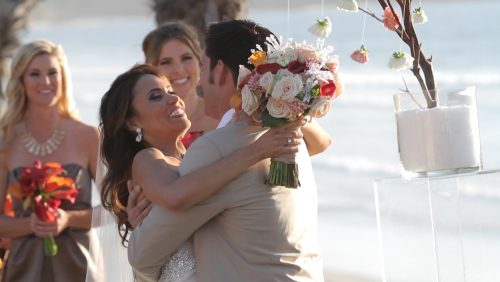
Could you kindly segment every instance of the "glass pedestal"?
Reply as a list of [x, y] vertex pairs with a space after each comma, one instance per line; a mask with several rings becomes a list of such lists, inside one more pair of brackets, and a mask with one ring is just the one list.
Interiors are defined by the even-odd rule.
[[382, 281], [419, 281], [453, 282], [466, 281], [476, 282], [487, 281], [500, 281], [500, 169], [466, 174], [459, 174], [437, 177], [427, 177], [408, 179], [395, 178], [377, 180], [374, 184], [374, 190], [382, 269]]

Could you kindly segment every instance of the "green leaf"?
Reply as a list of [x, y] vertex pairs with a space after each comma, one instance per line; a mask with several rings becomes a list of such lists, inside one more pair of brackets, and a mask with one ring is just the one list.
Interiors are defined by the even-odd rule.
[[262, 114], [262, 126], [265, 127], [277, 127], [282, 125], [288, 122], [288, 120], [284, 118], [276, 118], [271, 116], [268, 111], [264, 111]]

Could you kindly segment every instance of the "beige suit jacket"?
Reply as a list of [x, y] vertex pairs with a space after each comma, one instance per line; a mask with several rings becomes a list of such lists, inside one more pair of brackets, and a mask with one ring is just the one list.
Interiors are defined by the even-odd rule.
[[[323, 281], [322, 260], [318, 254], [317, 233], [317, 192], [310, 161], [305, 145], [303, 143], [299, 155], [299, 175], [302, 186], [296, 190], [277, 186], [272, 187], [264, 184], [269, 168], [270, 160], [262, 161], [250, 168], [246, 172], [213, 195], [184, 212], [174, 212], [155, 206], [139, 228], [133, 231], [129, 245], [129, 260], [139, 280], [156, 280], [165, 261], [181, 244], [194, 234], [197, 281], [223, 282], [228, 281]], [[180, 167], [180, 174], [183, 175], [210, 164], [226, 156], [235, 150], [252, 142], [264, 132], [262, 128], [248, 125], [243, 121], [231, 123], [200, 138], [192, 144]]]

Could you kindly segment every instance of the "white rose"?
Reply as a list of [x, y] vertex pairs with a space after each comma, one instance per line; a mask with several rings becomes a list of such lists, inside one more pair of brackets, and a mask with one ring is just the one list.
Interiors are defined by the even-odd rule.
[[279, 79], [274, 86], [271, 96], [276, 99], [280, 99], [286, 101], [292, 101], [303, 89], [303, 85], [301, 77], [298, 75], [293, 75], [291, 76], [284, 76]]
[[316, 118], [324, 116], [330, 109], [332, 101], [331, 97], [327, 97], [321, 96], [316, 99], [311, 106], [309, 113], [309, 115]]
[[237, 80], [237, 84], [239, 87], [240, 82], [246, 77], [251, 74], [251, 71], [249, 69], [242, 65], [239, 65], [239, 72]]
[[315, 50], [308, 46], [301, 46], [298, 50], [298, 61], [301, 63], [305, 63], [307, 59], [317, 59], [318, 56]]
[[272, 89], [274, 78], [273, 74], [270, 72], [266, 72], [261, 76], [259, 80], [259, 84], [264, 90], [267, 95], [269, 95]]
[[291, 112], [291, 110], [289, 107], [287, 102], [282, 100], [276, 99], [275, 99], [271, 97], [268, 100], [267, 105], [267, 109], [269, 113], [272, 117], [279, 118], [288, 118]]
[[249, 85], [245, 85], [241, 91], [242, 101], [242, 108], [248, 115], [252, 115], [257, 109], [259, 106], [259, 98], [252, 92], [248, 86]]

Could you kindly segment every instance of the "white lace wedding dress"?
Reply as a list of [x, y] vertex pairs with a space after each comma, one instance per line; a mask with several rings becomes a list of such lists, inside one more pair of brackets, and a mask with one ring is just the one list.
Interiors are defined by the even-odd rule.
[[196, 282], [195, 277], [195, 259], [193, 249], [192, 241], [188, 240], [179, 247], [168, 259], [165, 264], [162, 268], [160, 277], [158, 281], [161, 282]]

